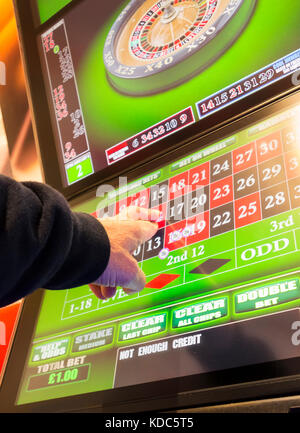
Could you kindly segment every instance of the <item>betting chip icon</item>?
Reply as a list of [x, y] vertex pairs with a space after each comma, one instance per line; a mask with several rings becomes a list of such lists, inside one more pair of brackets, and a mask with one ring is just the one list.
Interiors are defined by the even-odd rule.
[[175, 280], [180, 277], [180, 274], [163, 274], [159, 275], [150, 281], [145, 285], [145, 288], [158, 289], [162, 289]]
[[169, 253], [169, 249], [168, 248], [164, 248], [159, 252], [158, 257], [162, 260], [163, 260], [168, 257]]

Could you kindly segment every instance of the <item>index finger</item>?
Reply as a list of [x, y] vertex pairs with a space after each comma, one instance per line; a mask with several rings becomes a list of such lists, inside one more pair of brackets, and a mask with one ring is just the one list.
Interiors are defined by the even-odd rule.
[[152, 238], [156, 233], [158, 229], [158, 224], [147, 221], [140, 220], [136, 221], [135, 221], [134, 225], [135, 239], [138, 245], [143, 243]]
[[122, 219], [126, 219], [141, 220], [154, 222], [158, 220], [160, 217], [160, 211], [153, 209], [143, 208], [135, 206], [130, 206], [121, 211], [119, 215], [117, 215], [117, 218]]

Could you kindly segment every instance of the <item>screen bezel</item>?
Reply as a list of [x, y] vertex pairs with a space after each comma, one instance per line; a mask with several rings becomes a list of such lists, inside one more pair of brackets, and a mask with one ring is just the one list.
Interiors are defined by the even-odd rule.
[[[155, 382], [73, 396], [17, 406], [15, 404], [22, 371], [26, 362], [28, 351], [43, 298], [43, 291], [38, 291], [26, 299], [6, 375], [1, 396], [5, 406], [4, 411], [23, 412], [69, 412], [73, 411], [86, 412], [141, 412], [163, 410], [181, 409], [214, 404], [254, 399], [292, 395], [300, 391], [300, 357], [226, 370], [207, 373], [200, 375], [170, 379], [163, 381]], [[209, 134], [203, 138], [201, 144], [197, 139], [187, 145], [189, 154], [195, 150], [216, 142], [268, 117], [280, 111], [287, 109], [300, 101], [300, 89], [292, 95], [244, 117]], [[170, 152], [151, 161], [138, 168], [127, 173], [129, 180], [133, 180], [166, 164], [172, 160], [177, 160], [186, 153], [186, 145]], [[75, 206], [95, 196], [95, 190], [91, 190], [86, 194], [72, 201], [71, 205]]]
[[6, 353], [4, 357], [4, 361], [2, 367], [2, 369], [0, 369], [0, 391], [1, 389], [2, 383], [6, 373], [6, 369], [7, 365], [11, 352], [12, 346], [13, 346], [15, 337], [16, 331], [18, 327], [20, 316], [21, 315], [23, 306], [24, 300], [21, 300], [14, 303], [5, 307], [1, 307], [5, 310], [6, 308], [8, 309], [16, 304], [18, 305], [18, 310], [16, 315], [15, 315], [11, 334], [7, 345]]
[[83, 0], [74, 0], [43, 24], [39, 26], [35, 26], [34, 10], [21, 0], [13, 0], [14, 4], [21, 45], [21, 50], [25, 71], [28, 95], [32, 116], [33, 127], [45, 183], [50, 185], [62, 193], [67, 199], [71, 199], [102, 182], [107, 182], [116, 176], [126, 172], [129, 167], [136, 168], [142, 163], [152, 160], [154, 156], [158, 156], [183, 144], [187, 141], [202, 137], [215, 129], [243, 116], [256, 108], [261, 107], [293, 91], [295, 87], [289, 75], [248, 96], [197, 122], [131, 155], [126, 158], [67, 187], [63, 185], [62, 177], [56, 148], [53, 144], [55, 140], [52, 128], [50, 111], [43, 77], [37, 41], [37, 36], [63, 17], [70, 10]]

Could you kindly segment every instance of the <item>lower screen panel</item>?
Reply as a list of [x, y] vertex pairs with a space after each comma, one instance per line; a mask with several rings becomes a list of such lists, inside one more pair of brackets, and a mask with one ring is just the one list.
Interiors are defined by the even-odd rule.
[[99, 205], [95, 199], [75, 209], [88, 212], [100, 217], [118, 214], [124, 207], [135, 205], [160, 209], [161, 217], [157, 234], [133, 253], [146, 276], [146, 288], [141, 292], [128, 297], [120, 287], [113, 299], [99, 300], [92, 294], [87, 286], [61, 292], [46, 292], [38, 320], [17, 400], [17, 405], [176, 378], [299, 357], [300, 330], [300, 223], [300, 134], [299, 129], [300, 105], [255, 124], [178, 161], [172, 162], [110, 194]]

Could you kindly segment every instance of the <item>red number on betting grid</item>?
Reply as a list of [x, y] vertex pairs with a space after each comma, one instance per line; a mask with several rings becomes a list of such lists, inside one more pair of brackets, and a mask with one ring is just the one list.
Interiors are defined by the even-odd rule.
[[183, 195], [187, 193], [189, 189], [188, 184], [188, 172], [185, 172], [181, 174], [174, 177], [169, 180], [169, 197], [171, 200], [175, 198]]
[[149, 204], [149, 190], [147, 189], [148, 190], [144, 190], [136, 194], [129, 198], [130, 204], [132, 206], [137, 206], [143, 208], [148, 208]]
[[252, 142], [232, 152], [233, 160], [233, 172], [236, 173], [251, 167], [255, 165], [256, 163], [256, 157], [255, 144], [256, 143]]
[[287, 178], [290, 179], [294, 178], [300, 175], [300, 151], [292, 151], [285, 154], [285, 158], [286, 172]]
[[192, 191], [196, 189], [201, 186], [205, 186], [209, 184], [209, 162], [208, 162], [194, 168], [189, 171], [189, 184]]
[[235, 227], [238, 228], [255, 222], [261, 220], [261, 214], [260, 201], [259, 192], [254, 193], [248, 196], [235, 201]]
[[233, 201], [233, 185], [232, 178], [231, 176], [211, 184], [210, 189], [211, 187], [210, 196], [210, 208], [215, 208], [223, 204], [229, 203], [229, 202]]
[[116, 202], [116, 209], [115, 214], [117, 215], [121, 213], [123, 211], [128, 207], [129, 207], [131, 203], [130, 202], [130, 197], [128, 197]]
[[257, 140], [256, 145], [257, 143], [257, 152], [258, 162], [262, 162], [270, 159], [281, 154], [283, 150], [282, 146], [282, 142], [280, 132], [276, 132], [267, 136], [262, 139]]
[[209, 212], [207, 212], [197, 215], [187, 220], [186, 227], [185, 232], [184, 230], [184, 235], [187, 241], [187, 246], [197, 242], [207, 239], [209, 236]]
[[184, 247], [186, 242], [186, 239], [183, 232], [185, 228], [186, 224], [186, 221], [184, 220], [168, 226], [166, 227], [165, 238], [165, 248], [168, 248], [170, 251], [175, 249]]

